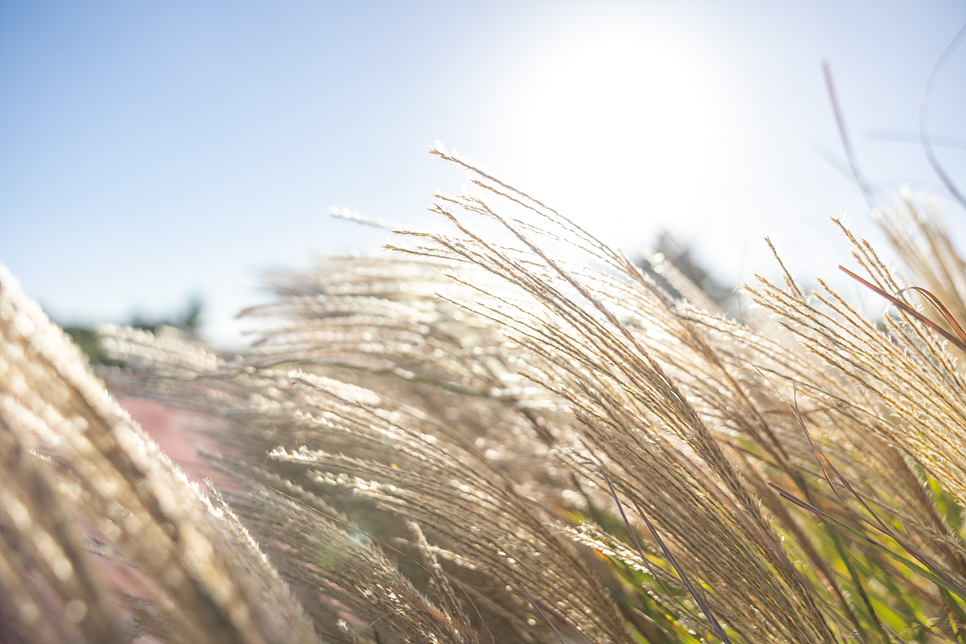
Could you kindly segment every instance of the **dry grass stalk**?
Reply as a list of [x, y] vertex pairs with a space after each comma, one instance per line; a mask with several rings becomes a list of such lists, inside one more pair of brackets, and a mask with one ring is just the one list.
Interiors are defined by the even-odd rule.
[[[88, 608], [76, 625], [87, 641], [120, 641], [144, 633], [162, 641], [529, 642], [839, 642], [962, 641], [966, 566], [960, 510], [966, 499], [966, 387], [955, 351], [932, 326], [966, 320], [963, 264], [940, 224], [909, 199], [879, 217], [915, 285], [925, 288], [947, 309], [918, 312], [913, 296], [867, 244], [846, 233], [867, 282], [901, 304], [880, 321], [868, 320], [830, 288], [807, 294], [783, 268], [783, 286], [762, 278], [746, 292], [765, 314], [743, 324], [725, 317], [672, 267], [661, 267], [683, 300], [674, 299], [629, 260], [545, 205], [440, 148], [435, 154], [474, 172], [478, 195], [438, 196], [436, 212], [454, 226], [452, 234], [399, 233], [411, 243], [390, 259], [333, 259], [313, 272], [276, 277], [277, 303], [245, 312], [265, 325], [253, 354], [232, 358], [178, 337], [107, 328], [105, 349], [131, 368], [112, 377], [114, 387], [227, 418], [232, 430], [218, 435], [225, 452], [211, 461], [240, 485], [209, 500], [190, 486], [117, 408], [68, 344], [4, 274], [0, 278], [3, 493], [28, 509], [29, 522], [6, 510], [0, 565], [3, 615], [18, 615], [21, 633], [35, 641], [59, 641], [71, 633], [45, 631], [25, 606], [48, 602], [68, 618], [77, 598]], [[104, 543], [97, 549], [139, 586], [136, 593], [118, 593], [82, 548], [81, 527]], [[121, 606], [131, 613], [127, 632], [114, 625]], [[58, 577], [58, 555], [72, 563], [72, 576]], [[43, 533], [57, 548], [40, 548]], [[43, 519], [32, 508], [55, 508]]]
[[[144, 632], [171, 642], [314, 642], [314, 632], [271, 565], [252, 545], [236, 538], [244, 531], [231, 516], [216, 508], [168, 460], [119, 407], [66, 335], [46, 318], [35, 303], [23, 296], [15, 280], [4, 269], [0, 274], [0, 425], [3, 466], [0, 493], [4, 495], [0, 517], [3, 534], [3, 615], [34, 641], [60, 641], [71, 632], [71, 622], [91, 642], [123, 641], [128, 635], [114, 624], [122, 609], [132, 614], [132, 632]], [[85, 534], [110, 547], [99, 550], [116, 555], [108, 565], [96, 566], [79, 543]], [[151, 631], [155, 616], [164, 632]], [[137, 592], [138, 601], [128, 601], [127, 592]]]

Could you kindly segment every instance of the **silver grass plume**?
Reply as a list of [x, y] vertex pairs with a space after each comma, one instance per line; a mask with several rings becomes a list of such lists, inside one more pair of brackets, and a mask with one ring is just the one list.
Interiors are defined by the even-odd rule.
[[[960, 362], [966, 338], [958, 324], [966, 315], [963, 265], [935, 212], [908, 197], [875, 215], [905, 264], [906, 283], [840, 223], [864, 277], [850, 272], [892, 306], [880, 320], [869, 320], [827, 285], [807, 293], [778, 261], [782, 284], [761, 278], [745, 292], [760, 307], [745, 322], [729, 319], [666, 261], [650, 260], [682, 298], [671, 295], [633, 263], [555, 211], [441, 147], [433, 153], [474, 173], [475, 194], [437, 195], [436, 213], [453, 226], [450, 234], [401, 232], [389, 258], [332, 258], [311, 272], [276, 276], [277, 303], [244, 312], [263, 325], [251, 354], [231, 357], [177, 335], [105, 328], [105, 351], [129, 367], [111, 376], [112, 387], [227, 420], [211, 465], [235, 481], [220, 493], [193, 489], [118, 408], [57, 330], [0, 274], [3, 485], [0, 491], [27, 509], [0, 514], [2, 610], [33, 641], [64, 641], [74, 621], [87, 641], [122, 641], [144, 634], [161, 641], [521, 642], [951, 642], [966, 639], [966, 566], [960, 509], [966, 501], [966, 394]], [[66, 627], [49, 633], [30, 611], [44, 601], [54, 606]], [[91, 553], [141, 584], [136, 588], [115, 582]], [[61, 579], [58, 553], [75, 574]]]
[[143, 634], [168, 642], [317, 642], [313, 629], [283, 581], [228, 509], [214, 504], [182, 475], [126, 414], [90, 370], [77, 347], [23, 293], [8, 272], [0, 266], [0, 457], [4, 461], [0, 473], [0, 608], [5, 622], [12, 623], [30, 642], [62, 642], [76, 630], [89, 642], [121, 642]]

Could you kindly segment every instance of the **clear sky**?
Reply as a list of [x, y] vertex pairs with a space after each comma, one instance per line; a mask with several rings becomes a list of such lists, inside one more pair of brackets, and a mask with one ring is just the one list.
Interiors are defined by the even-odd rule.
[[[917, 133], [920, 102], [934, 64], [966, 20], [965, 2], [535, 2], [285, 2], [204, 1], [78, 2], [0, 0], [0, 258], [57, 321], [92, 323], [174, 313], [195, 295], [206, 303], [204, 334], [219, 343], [240, 344], [234, 312], [268, 297], [259, 288], [263, 269], [307, 267], [315, 253], [373, 252], [387, 235], [327, 216], [334, 205], [366, 215], [422, 227], [435, 190], [457, 192], [468, 177], [427, 154], [436, 139], [553, 206], [629, 253], [635, 253], [664, 228], [695, 251], [725, 279], [735, 281], [772, 268], [760, 238], [771, 234], [801, 276], [833, 274], [846, 251], [827, 218], [844, 211], [862, 234], [871, 230], [862, 196], [829, 157], [843, 157], [820, 65], [829, 60], [861, 167], [886, 198], [906, 183], [914, 189], [940, 189], [919, 145], [895, 137]], [[951, 175], [966, 185], [966, 44], [953, 54], [934, 92], [930, 131], [957, 139], [937, 151]], [[966, 214], [950, 198], [945, 215], [966, 248]]]

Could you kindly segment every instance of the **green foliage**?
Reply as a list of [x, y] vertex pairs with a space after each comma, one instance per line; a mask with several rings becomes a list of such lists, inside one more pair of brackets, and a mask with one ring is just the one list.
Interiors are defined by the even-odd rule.
[[85, 355], [91, 365], [97, 365], [104, 364], [104, 358], [100, 346], [100, 340], [96, 330], [88, 327], [75, 325], [73, 326], [65, 326], [63, 329], [77, 345]]

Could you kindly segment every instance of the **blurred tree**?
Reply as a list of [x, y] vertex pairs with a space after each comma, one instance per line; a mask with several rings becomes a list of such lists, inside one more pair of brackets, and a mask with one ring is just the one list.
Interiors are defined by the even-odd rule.
[[142, 317], [139, 313], [133, 316], [130, 326], [154, 333], [160, 326], [169, 326], [177, 328], [195, 337], [201, 322], [201, 315], [203, 307], [201, 299], [196, 296], [190, 299], [182, 313], [171, 317], [152, 320]]
[[[720, 282], [700, 262], [690, 247], [679, 243], [666, 231], [661, 231], [653, 245], [655, 257], [670, 264], [727, 313], [734, 314], [737, 309], [737, 297], [733, 287]], [[664, 276], [658, 273], [646, 258], [641, 258], [638, 263], [646, 273], [673, 296], [680, 299], [682, 295], [672, 286]]]
[[[190, 299], [182, 312], [174, 315], [152, 320], [135, 313], [128, 325], [154, 333], [162, 326], [174, 327], [182, 331], [190, 338], [197, 338], [202, 320], [203, 302], [200, 297], [195, 296]], [[73, 340], [87, 356], [92, 365], [107, 364], [99, 346], [99, 337], [95, 328], [81, 325], [63, 326], [64, 331], [70, 335]]]

